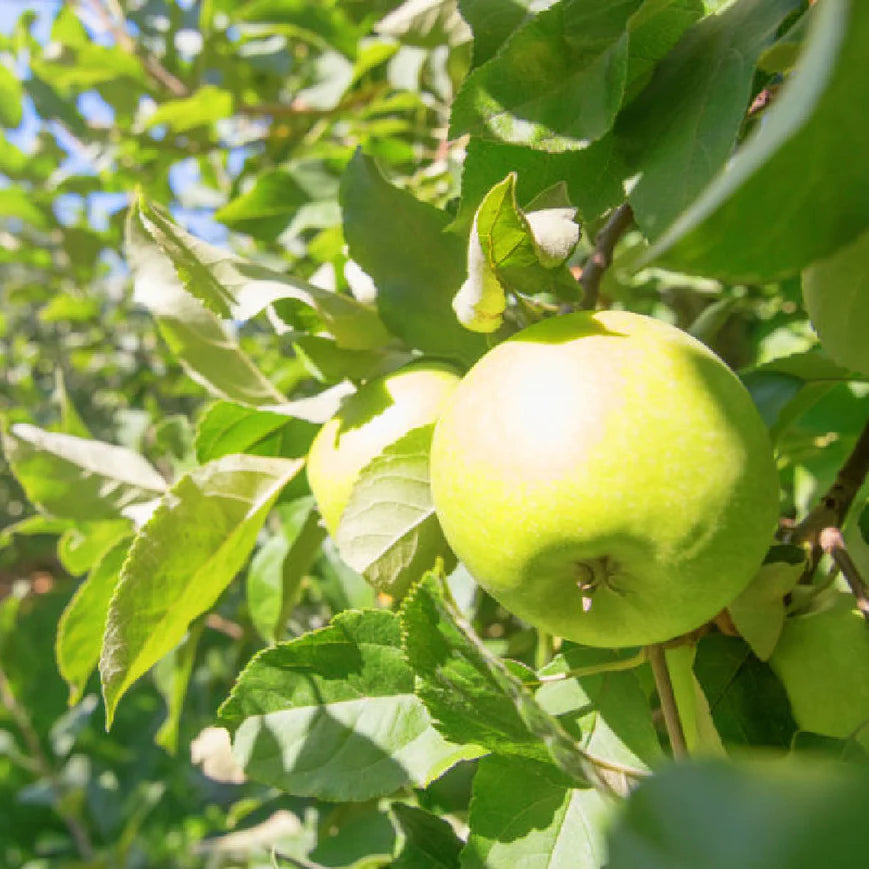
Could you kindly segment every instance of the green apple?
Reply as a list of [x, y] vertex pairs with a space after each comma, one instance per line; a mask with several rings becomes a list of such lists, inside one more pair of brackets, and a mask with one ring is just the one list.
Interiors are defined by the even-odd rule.
[[445, 400], [459, 383], [460, 375], [449, 364], [423, 360], [368, 382], [349, 398], [334, 417], [322, 426], [310, 447], [307, 465], [308, 481], [327, 529], [334, 536], [360, 471], [385, 448], [413, 429], [435, 421]]
[[431, 483], [435, 508], [448, 542], [479, 583], [512, 612], [545, 631], [591, 646], [618, 647], [661, 642], [697, 628], [729, 603], [750, 583], [771, 541], [778, 514], [777, 472], [766, 428], [742, 383], [708, 348], [681, 331], [656, 319], [625, 312], [612, 311], [555, 317], [528, 328], [491, 350], [470, 370], [448, 402], [435, 427], [431, 458]]
[[856, 733], [863, 746], [869, 749], [869, 626], [857, 608], [852, 595], [839, 592], [829, 608], [787, 619], [780, 638], [770, 659], [770, 665], [782, 682], [789, 697], [794, 718], [801, 729], [831, 737], [846, 738]]

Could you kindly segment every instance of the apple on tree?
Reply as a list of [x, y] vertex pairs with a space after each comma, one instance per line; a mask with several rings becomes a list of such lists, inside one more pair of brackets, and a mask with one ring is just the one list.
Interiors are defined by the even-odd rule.
[[529, 327], [491, 350], [473, 367], [450, 397], [436, 424], [431, 453], [431, 483], [435, 509], [449, 544], [481, 585], [509, 610], [543, 630], [590, 646], [622, 647], [662, 642], [701, 626], [731, 601], [750, 583], [771, 541], [778, 513], [777, 473], [767, 431], [747, 391], [730, 369], [704, 345], [672, 326], [648, 317], [617, 311], [557, 316]]
[[446, 399], [459, 383], [460, 375], [453, 367], [436, 361], [422, 360], [368, 382], [348, 399], [334, 417], [322, 426], [310, 448], [307, 465], [308, 481], [327, 530], [334, 536], [359, 474], [365, 466], [388, 446], [413, 429], [434, 422]]

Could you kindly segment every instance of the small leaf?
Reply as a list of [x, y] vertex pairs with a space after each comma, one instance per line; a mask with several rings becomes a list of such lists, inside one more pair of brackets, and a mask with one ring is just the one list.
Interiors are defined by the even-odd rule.
[[805, 305], [827, 354], [840, 365], [869, 376], [869, 343], [866, 339], [866, 326], [869, 322], [869, 232], [865, 232], [854, 242], [839, 249], [828, 259], [811, 264], [803, 273], [803, 294]]
[[462, 853], [461, 869], [511, 869], [518, 866], [544, 866], [550, 869], [573, 869], [577, 867], [602, 867], [606, 861], [603, 833], [615, 804], [593, 788], [577, 788], [573, 782], [551, 766], [522, 758], [493, 756], [481, 759], [474, 781], [469, 824], [470, 830], [467, 843]]
[[689, 755], [722, 756], [726, 754], [721, 738], [718, 734], [707, 698], [694, 673], [695, 647], [687, 645], [683, 645], [665, 649], [665, 658], [673, 688], [679, 718], [681, 722]]
[[270, 410], [263, 410], [227, 401], [219, 401], [211, 405], [200, 420], [196, 431], [195, 446], [198, 462], [204, 463], [228, 454], [247, 453], [295, 458], [306, 455], [311, 442], [319, 428], [318, 424]]
[[[861, 235], [869, 224], [869, 173], [864, 162], [853, 158], [866, 144], [865, 119], [853, 107], [869, 103], [869, 76], [865, 75], [864, 49], [869, 35], [869, 4], [852, 0], [827, 0], [812, 7], [813, 24], [803, 54], [761, 122], [737, 153], [655, 244], [643, 262], [657, 261], [689, 273], [709, 275], [733, 282], [767, 282], [788, 276]], [[811, 171], [806, 171], [806, 155], [811, 153]]]
[[31, 502], [41, 509], [55, 516], [86, 521], [120, 518], [123, 510], [131, 505], [151, 500], [165, 490], [166, 482], [143, 457], [133, 451], [100, 441], [86, 439], [61, 433], [48, 432], [26, 423], [17, 423], [2, 432], [2, 441], [7, 460]]
[[278, 531], [265, 542], [251, 560], [247, 573], [246, 591], [251, 620], [259, 633], [267, 642], [274, 642], [285, 623], [299, 595], [302, 580], [318, 553], [326, 532], [320, 525], [313, 498], [308, 497], [277, 506], [275, 512], [279, 525]]
[[69, 704], [73, 705], [81, 699], [88, 680], [98, 663], [109, 605], [131, 542], [129, 538], [118, 542], [102, 556], [99, 562], [81, 584], [65, 609], [59, 621], [55, 651], [60, 674], [68, 684], [70, 691]]
[[737, 629], [760, 660], [767, 661], [772, 653], [783, 628], [786, 612], [784, 598], [796, 585], [805, 568], [804, 562], [773, 561], [767, 560], [749, 585], [728, 607], [728, 611]]
[[154, 671], [154, 681], [167, 706], [166, 718], [154, 737], [155, 743], [164, 748], [171, 756], [177, 753], [182, 708], [187, 695], [201, 635], [204, 628], [204, 621], [200, 620], [193, 625], [185, 638], [172, 652], [156, 664]]
[[251, 456], [226, 456], [192, 471], [175, 484], [137, 536], [131, 548], [109, 610], [100, 663], [100, 667], [109, 726], [119, 700], [133, 682], [178, 644], [192, 620], [210, 608], [246, 561], [267, 514], [285, 486], [299, 471], [302, 461]]
[[342, 515], [335, 539], [344, 560], [376, 587], [395, 597], [401, 597], [409, 586], [434, 565], [438, 558], [452, 558], [435, 513], [429, 485], [429, 456], [433, 425], [416, 428], [386, 448], [361, 471]]
[[404, 837], [404, 843], [399, 854], [390, 864], [390, 869], [457, 869], [463, 843], [446, 820], [414, 806], [397, 802], [392, 805], [391, 810]]
[[7, 128], [14, 128], [20, 125], [22, 117], [22, 88], [17, 76], [0, 61], [0, 125]]
[[94, 566], [110, 548], [122, 538], [129, 536], [132, 532], [130, 520], [108, 520], [100, 522], [78, 523], [73, 527], [66, 529], [58, 541], [58, 558], [65, 570], [73, 576], [84, 574]]
[[162, 102], [147, 120], [147, 127], [152, 128], [159, 125], [165, 125], [174, 133], [186, 132], [201, 126], [213, 124], [232, 115], [234, 99], [232, 93], [218, 88], [212, 85], [203, 85], [191, 96]]
[[221, 719], [235, 732], [234, 751], [249, 776], [297, 795], [342, 801], [360, 801], [388, 794], [406, 785], [424, 786], [460, 759], [475, 756], [477, 752], [446, 743], [432, 727], [424, 706], [413, 692], [413, 673], [401, 653], [398, 618], [388, 611], [344, 611], [329, 626], [259, 653], [246, 667], [220, 711]]

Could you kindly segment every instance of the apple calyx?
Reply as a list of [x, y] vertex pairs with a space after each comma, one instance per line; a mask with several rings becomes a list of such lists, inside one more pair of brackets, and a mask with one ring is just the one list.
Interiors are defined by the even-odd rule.
[[610, 556], [603, 556], [599, 558], [574, 562], [574, 573], [577, 585], [582, 595], [582, 608], [584, 612], [590, 612], [593, 602], [593, 594], [602, 584], [613, 590], [618, 591], [611, 580], [617, 571], [616, 566]]

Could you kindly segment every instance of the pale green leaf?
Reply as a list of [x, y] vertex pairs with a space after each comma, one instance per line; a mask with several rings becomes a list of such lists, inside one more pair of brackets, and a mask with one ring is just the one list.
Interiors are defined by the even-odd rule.
[[266, 516], [284, 487], [299, 472], [302, 461], [231, 454], [196, 469], [176, 482], [137, 536], [131, 548], [109, 610], [100, 666], [109, 725], [119, 700], [133, 682], [178, 644], [194, 619], [210, 608], [247, 560]]
[[22, 113], [22, 88], [17, 76], [6, 66], [0, 61], [0, 125], [9, 128], [15, 128], [21, 123]]
[[231, 92], [218, 88], [213, 85], [204, 85], [190, 96], [162, 102], [148, 119], [147, 124], [149, 128], [164, 124], [174, 133], [186, 132], [201, 126], [210, 125], [233, 114], [234, 98]]
[[59, 517], [88, 521], [119, 518], [126, 507], [151, 500], [165, 490], [166, 482], [143, 457], [133, 451], [100, 441], [86, 439], [62, 433], [48, 432], [26, 423], [17, 423], [1, 433], [7, 460], [31, 502], [46, 512]]
[[166, 718], [154, 737], [155, 743], [166, 749], [169, 754], [173, 755], [177, 752], [182, 710], [188, 691], [201, 635], [205, 625], [200, 619], [192, 625], [190, 630], [179, 646], [157, 663], [154, 669], [154, 681], [167, 706]]
[[725, 749], [714, 723], [709, 703], [704, 692], [693, 671], [693, 667], [696, 649], [688, 644], [664, 649], [666, 663], [673, 689], [678, 713], [689, 754], [693, 756], [725, 756]]
[[258, 654], [244, 670], [220, 711], [222, 719], [235, 731], [234, 752], [249, 776], [295, 794], [330, 800], [359, 801], [391, 793], [406, 785], [424, 786], [459, 760], [477, 753], [444, 741], [433, 728], [424, 706], [414, 694], [413, 672], [402, 656], [398, 618], [388, 611], [347, 611], [336, 616], [331, 625]]
[[387, 448], [361, 471], [342, 515], [336, 538], [343, 559], [377, 588], [398, 597], [440, 558], [452, 558], [432, 504], [429, 482], [429, 455], [433, 425], [414, 429]]

